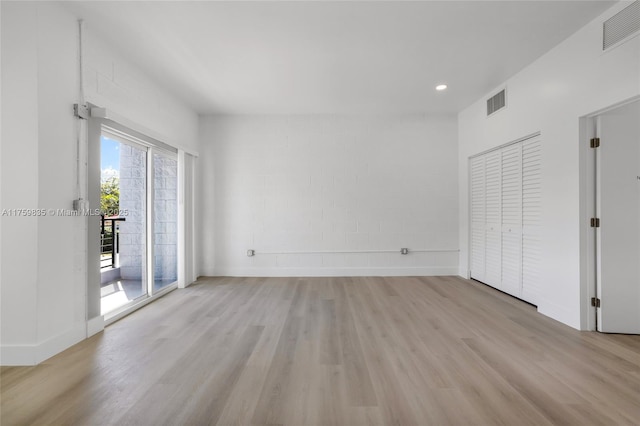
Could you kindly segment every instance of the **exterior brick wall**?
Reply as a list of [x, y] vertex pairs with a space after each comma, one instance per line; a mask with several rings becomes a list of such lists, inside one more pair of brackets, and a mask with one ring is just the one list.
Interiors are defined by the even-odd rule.
[[154, 157], [154, 205], [155, 209], [154, 220], [154, 274], [156, 280], [177, 280], [177, 161], [157, 154]]
[[[120, 262], [122, 279], [141, 279], [144, 275], [145, 251], [146, 183], [146, 174], [145, 155], [143, 151], [121, 143], [120, 154], [120, 209], [129, 211], [125, 221], [120, 224]], [[155, 153], [154, 158], [154, 280], [177, 280], [177, 161]]]
[[145, 226], [146, 208], [146, 155], [144, 151], [125, 144], [120, 144], [120, 209], [129, 211], [125, 221], [120, 223], [120, 263], [122, 279], [141, 279], [144, 275], [146, 232]]

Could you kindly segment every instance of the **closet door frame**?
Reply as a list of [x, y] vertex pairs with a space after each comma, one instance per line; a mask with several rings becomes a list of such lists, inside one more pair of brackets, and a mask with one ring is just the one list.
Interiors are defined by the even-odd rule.
[[[536, 132], [523, 137], [479, 153], [473, 155], [468, 158], [468, 203], [469, 207], [468, 212], [468, 264], [468, 269], [467, 274], [470, 279], [474, 279], [472, 276], [472, 266], [473, 252], [472, 241], [473, 226], [472, 183], [472, 163], [479, 157], [494, 153], [501, 157], [503, 149], [516, 144], [520, 144], [535, 138], [539, 139], [541, 136], [541, 132]], [[522, 249], [520, 255], [520, 290], [519, 294], [508, 293], [521, 299], [523, 295], [522, 288]], [[499, 286], [486, 282], [486, 264], [485, 262], [484, 275], [485, 280], [483, 283], [503, 291], [502, 281]], [[485, 218], [485, 227], [486, 225], [486, 161], [485, 163], [484, 175], [485, 177], [485, 184], [484, 188], [485, 194], [485, 200], [483, 204], [485, 209], [483, 217]], [[486, 260], [486, 231], [485, 234], [485, 247], [484, 254]], [[500, 248], [501, 254], [500, 258], [502, 263], [502, 245]], [[522, 166], [521, 164], [520, 175], [522, 179]], [[502, 189], [501, 191], [500, 198], [502, 203]], [[521, 250], [523, 239], [521, 235]], [[502, 217], [500, 221], [500, 226], [502, 226]], [[523, 227], [521, 224], [520, 229], [521, 233]], [[502, 205], [500, 205], [500, 211], [502, 211]], [[521, 204], [521, 214], [523, 209]], [[520, 152], [522, 157], [522, 148]], [[499, 179], [502, 180], [502, 175]]]

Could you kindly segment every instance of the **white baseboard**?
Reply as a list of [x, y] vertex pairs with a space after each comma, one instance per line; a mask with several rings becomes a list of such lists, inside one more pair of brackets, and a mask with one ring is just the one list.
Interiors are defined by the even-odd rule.
[[0, 348], [0, 366], [31, 366], [37, 364], [36, 357], [36, 345], [2, 345]]
[[86, 338], [86, 323], [79, 323], [66, 332], [48, 339], [40, 343], [37, 347], [37, 352], [36, 363], [39, 363], [61, 352]]
[[25, 366], [36, 365], [61, 352], [86, 338], [86, 326], [83, 322], [75, 325], [70, 329], [65, 332], [34, 345], [4, 345], [0, 347], [0, 365], [5, 366]]
[[470, 273], [468, 270], [460, 269], [459, 268], [457, 275], [461, 277], [466, 279], [470, 279]]
[[88, 338], [104, 330], [105, 324], [104, 317], [101, 315], [96, 317], [89, 320], [88, 319], [87, 326], [87, 338]]
[[537, 309], [539, 313], [551, 318], [575, 329], [580, 330], [580, 313], [573, 315], [570, 311], [547, 300], [540, 298], [538, 301]]
[[179, 288], [183, 289], [188, 287], [196, 281], [197, 281], [197, 278], [195, 279], [180, 283], [178, 287]]
[[458, 275], [458, 266], [452, 266], [450, 267], [386, 267], [364, 268], [347, 267], [335, 268], [275, 268], [271, 267], [257, 268], [248, 268], [224, 267], [216, 268], [212, 271], [203, 271], [203, 276], [223, 276], [246, 277], [340, 277], [349, 276], [353, 277], [358, 276], [435, 276]]

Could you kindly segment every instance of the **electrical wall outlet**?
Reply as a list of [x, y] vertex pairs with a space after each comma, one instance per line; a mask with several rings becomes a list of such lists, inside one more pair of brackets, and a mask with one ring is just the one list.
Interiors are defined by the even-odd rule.
[[407, 255], [409, 253], [409, 249], [407, 248], [401, 248], [401, 250], [400, 251], [402, 255]]
[[247, 256], [250, 257], [254, 256], [255, 254], [255, 250], [251, 249], [247, 250]]

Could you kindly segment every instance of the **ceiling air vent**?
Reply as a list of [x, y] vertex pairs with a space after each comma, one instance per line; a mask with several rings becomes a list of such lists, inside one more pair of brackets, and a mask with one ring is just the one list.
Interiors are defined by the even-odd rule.
[[640, 32], [640, 0], [634, 2], [603, 23], [603, 50], [606, 50], [622, 41], [627, 39], [631, 36]]
[[487, 116], [491, 115], [506, 106], [506, 89], [504, 89], [499, 92], [487, 100]]

